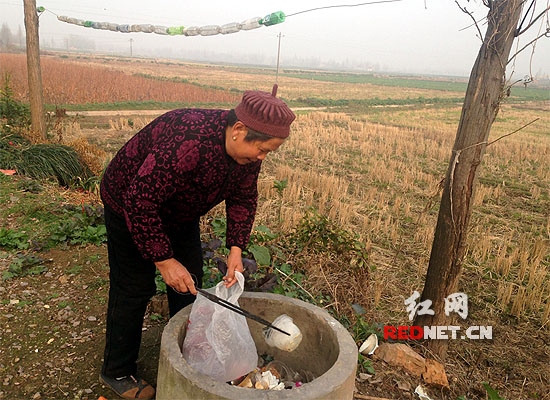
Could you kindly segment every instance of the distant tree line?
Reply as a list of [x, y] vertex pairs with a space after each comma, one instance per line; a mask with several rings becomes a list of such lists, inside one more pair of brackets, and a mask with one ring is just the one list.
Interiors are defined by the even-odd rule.
[[0, 28], [0, 50], [5, 51], [16, 49], [24, 48], [25, 44], [24, 43], [24, 37], [23, 30], [20, 24], [18, 28], [17, 34], [13, 34], [10, 29], [7, 23], [5, 21]]
[[[43, 48], [70, 50], [95, 50], [95, 41], [83, 35], [68, 35], [55, 42], [53, 38], [45, 39], [41, 38], [40, 43]], [[16, 33], [12, 32], [8, 24], [5, 21], [0, 28], [0, 51], [7, 52], [26, 48], [25, 47], [25, 36], [21, 25], [20, 24]]]

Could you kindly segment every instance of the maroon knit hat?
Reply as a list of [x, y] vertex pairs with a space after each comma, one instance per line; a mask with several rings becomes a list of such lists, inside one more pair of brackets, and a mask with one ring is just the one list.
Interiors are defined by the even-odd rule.
[[275, 84], [271, 93], [260, 91], [245, 91], [241, 102], [236, 106], [235, 111], [237, 118], [248, 127], [260, 133], [270, 136], [281, 138], [289, 137], [290, 125], [296, 117], [284, 101], [276, 97], [277, 85]]

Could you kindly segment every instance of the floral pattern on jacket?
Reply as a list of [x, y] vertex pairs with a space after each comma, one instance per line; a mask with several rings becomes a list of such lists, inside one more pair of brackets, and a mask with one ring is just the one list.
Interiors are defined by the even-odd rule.
[[257, 180], [261, 165], [261, 161], [245, 165], [239, 165], [225, 153], [225, 131], [227, 124], [227, 110], [179, 109], [167, 113], [157, 118], [141, 130], [122, 147], [107, 167], [101, 183], [101, 195], [103, 202], [117, 213], [124, 216], [130, 232], [142, 256], [153, 261], [160, 261], [172, 257], [173, 253], [168, 233], [177, 233], [180, 223], [196, 219], [224, 200], [226, 204], [227, 222], [227, 247], [236, 246], [245, 249], [248, 242], [256, 211], [257, 197]]

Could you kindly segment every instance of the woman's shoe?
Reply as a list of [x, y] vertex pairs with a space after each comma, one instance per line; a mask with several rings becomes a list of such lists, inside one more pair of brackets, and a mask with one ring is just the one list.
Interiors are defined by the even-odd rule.
[[113, 390], [116, 393], [123, 398], [128, 399], [138, 399], [147, 400], [154, 399], [155, 393], [155, 389], [145, 381], [137, 376], [131, 375], [118, 378], [110, 378], [100, 373], [99, 379], [101, 383]]

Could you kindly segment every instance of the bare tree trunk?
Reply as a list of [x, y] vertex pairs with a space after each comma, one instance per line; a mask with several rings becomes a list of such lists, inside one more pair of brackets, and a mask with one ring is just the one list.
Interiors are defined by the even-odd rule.
[[46, 128], [44, 110], [44, 105], [43, 90], [40, 63], [38, 25], [38, 18], [35, 0], [24, 0], [24, 15], [26, 34], [27, 60], [28, 80], [31, 116], [31, 127], [34, 132], [39, 134], [41, 138], [46, 139]]
[[[491, 0], [487, 18], [488, 26], [486, 34], [471, 73], [456, 137], [446, 176], [424, 289], [421, 300], [432, 300], [433, 316], [425, 314], [417, 316], [414, 325], [450, 325], [453, 315], [445, 316], [445, 297], [457, 291], [462, 265], [462, 261], [479, 167], [484, 153], [491, 127], [499, 110], [500, 103], [504, 95], [506, 65], [514, 39], [524, 0]], [[443, 340], [432, 340], [427, 346], [443, 359], [446, 355], [448, 342]]]

